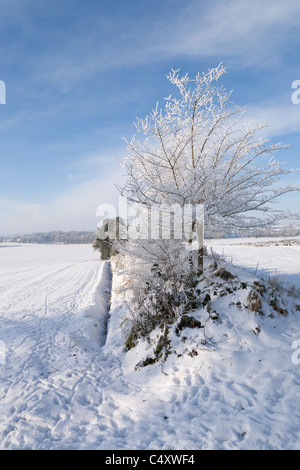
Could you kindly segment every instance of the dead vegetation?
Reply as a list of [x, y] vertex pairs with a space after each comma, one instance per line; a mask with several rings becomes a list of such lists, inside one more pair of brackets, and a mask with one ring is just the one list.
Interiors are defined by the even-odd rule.
[[[137, 369], [159, 362], [165, 362], [169, 355], [173, 353], [180, 357], [184, 354], [194, 357], [198, 355], [197, 347], [188, 348], [191, 337], [203, 347], [213, 345], [211, 337], [207, 336], [207, 328], [217, 328], [222, 337], [221, 326], [230, 324], [228, 316], [228, 308], [235, 309], [241, 316], [247, 311], [263, 317], [268, 315], [271, 319], [280, 316], [287, 316], [292, 309], [286, 302], [286, 292], [280, 283], [278, 278], [266, 279], [258, 278], [251, 280], [251, 276], [247, 276], [246, 280], [237, 275], [235, 271], [231, 272], [230, 264], [216, 256], [208, 256], [206, 272], [197, 278], [189, 278], [187, 284], [189, 289], [185, 292], [186, 308], [177, 315], [174, 309], [164, 309], [163, 304], [158, 302], [155, 309], [151, 308], [145, 311], [146, 304], [144, 298], [139, 299], [142, 310], [137, 311], [131, 308], [131, 314], [127, 328], [125, 347], [127, 351], [137, 346], [140, 341], [146, 341], [146, 351], [150, 346], [151, 353], [136, 365]], [[251, 330], [258, 337], [261, 332], [261, 325]], [[295, 311], [300, 311], [300, 305], [298, 304], [293, 307]], [[177, 349], [178, 341], [186, 346]], [[174, 349], [175, 336], [177, 345]]]

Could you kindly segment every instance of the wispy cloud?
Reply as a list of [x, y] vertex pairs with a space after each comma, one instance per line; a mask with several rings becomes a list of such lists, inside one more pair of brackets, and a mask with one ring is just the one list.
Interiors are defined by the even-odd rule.
[[65, 230], [95, 230], [98, 222], [96, 215], [97, 207], [101, 204], [111, 203], [117, 208], [119, 194], [114, 184], [122, 181], [122, 170], [92, 179], [86, 180], [75, 184], [72, 188], [57, 195], [47, 204], [29, 203], [4, 199], [0, 199], [0, 220], [5, 216], [5, 224], [0, 224], [0, 234], [25, 233], [36, 231]]
[[180, 54], [189, 56], [208, 57], [216, 56], [236, 60], [241, 66], [260, 61], [264, 58], [267, 62], [279, 59], [284, 46], [293, 38], [299, 37], [298, 21], [300, 10], [300, 3], [296, 0], [288, 0], [284, 2], [280, 0], [230, 0], [225, 2], [217, 1], [187, 3], [187, 7], [175, 24], [168, 24], [164, 34], [164, 40], [156, 46], [161, 52], [176, 55]]
[[282, 59], [282, 50], [292, 41], [297, 41], [300, 37], [298, 23], [300, 4], [298, 0], [262, 0], [197, 1], [182, 1], [167, 2], [170, 9], [173, 5], [175, 13], [170, 18], [163, 16], [166, 12], [162, 4], [161, 15], [141, 16], [138, 21], [129, 11], [122, 16], [116, 14], [114, 18], [99, 11], [91, 21], [91, 27], [87, 36], [84, 21], [78, 21], [76, 37], [69, 35], [62, 45], [58, 39], [49, 47], [46, 55], [41, 54], [31, 57], [30, 62], [34, 80], [44, 80], [57, 85], [63, 93], [80, 81], [85, 81], [97, 74], [116, 68], [120, 69], [167, 59], [186, 57], [204, 59], [215, 57], [221, 57], [229, 63], [233, 63], [237, 66], [253, 65], [266, 66]]
[[248, 120], [252, 120], [258, 123], [265, 123], [270, 126], [264, 129], [263, 133], [270, 138], [288, 136], [294, 134], [299, 134], [300, 124], [300, 105], [286, 104], [270, 104], [266, 102], [259, 105], [249, 106], [246, 115]]
[[23, 204], [19, 202], [12, 201], [5, 199], [0, 199], [0, 208], [16, 211], [17, 212], [26, 214], [32, 216], [38, 216], [38, 215], [42, 209], [43, 206], [40, 204]]

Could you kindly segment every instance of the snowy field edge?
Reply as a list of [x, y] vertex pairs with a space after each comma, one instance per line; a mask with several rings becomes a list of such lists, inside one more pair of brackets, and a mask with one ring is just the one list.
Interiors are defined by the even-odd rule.
[[[221, 324], [210, 322], [207, 326], [208, 344], [203, 344], [201, 331], [185, 329], [185, 342], [181, 337], [174, 336], [174, 352], [164, 361], [136, 370], [135, 366], [144, 356], [152, 353], [151, 345], [143, 341], [130, 351], [125, 352], [124, 318], [127, 313], [123, 298], [118, 292], [123, 280], [121, 270], [112, 264], [112, 286], [108, 263], [102, 263], [90, 247], [46, 246], [27, 246], [2, 249], [0, 275], [0, 314], [1, 318], [0, 337], [6, 344], [6, 364], [1, 366], [0, 409], [1, 449], [108, 449], [123, 450], [263, 449], [298, 449], [300, 440], [300, 418], [299, 407], [300, 365], [298, 359], [300, 344], [300, 324], [297, 312], [284, 316], [264, 317], [237, 307], [237, 301], [246, 300], [247, 289], [239, 291], [234, 304], [229, 296], [215, 297], [213, 307], [220, 314]], [[226, 266], [241, 281], [251, 285], [258, 277], [246, 264], [229, 262]], [[261, 247], [258, 252], [262, 266], [270, 259], [270, 247]], [[300, 272], [298, 258], [294, 255], [292, 269], [295, 275]], [[285, 270], [290, 268], [285, 255]], [[286, 254], [292, 247], [285, 247]], [[198, 354], [189, 354], [194, 349]]]

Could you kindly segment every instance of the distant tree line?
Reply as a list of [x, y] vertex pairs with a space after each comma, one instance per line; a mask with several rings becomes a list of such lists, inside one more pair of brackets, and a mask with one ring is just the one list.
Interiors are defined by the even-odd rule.
[[271, 229], [269, 228], [249, 228], [248, 230], [244, 230], [243, 233], [240, 232], [220, 230], [212, 231], [206, 230], [205, 238], [209, 239], [218, 238], [227, 238], [250, 237], [292, 237], [300, 235], [300, 226], [293, 224], [286, 225], [279, 225], [276, 227]]
[[53, 244], [90, 244], [94, 242], [95, 236], [95, 232], [77, 231], [64, 232], [62, 231], [51, 231], [53, 232], [41, 233], [37, 233], [22, 235], [18, 235], [11, 237], [0, 237], [0, 241], [7, 241], [23, 243]]
[[[59, 231], [52, 231], [54, 232], [40, 233], [36, 233], [24, 235], [6, 236], [0, 236], [0, 243], [7, 242], [29, 243], [50, 244], [92, 244], [96, 250], [103, 251], [103, 259], [109, 259], [111, 252], [111, 242], [116, 240], [99, 240], [98, 236], [98, 232], [74, 231], [67, 232]], [[290, 224], [288, 225], [280, 225], [275, 229], [260, 229], [256, 228], [250, 229], [242, 233], [238, 232], [221, 230], [212, 231], [206, 230], [205, 239], [222, 238], [255, 237], [289, 237], [300, 236], [300, 225]]]

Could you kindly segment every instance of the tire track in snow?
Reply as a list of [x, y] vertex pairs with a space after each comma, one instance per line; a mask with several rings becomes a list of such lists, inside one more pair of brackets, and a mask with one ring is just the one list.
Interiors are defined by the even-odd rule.
[[[74, 443], [75, 435], [79, 445], [91, 438], [91, 428], [95, 434], [95, 440], [101, 443], [109, 429], [114, 429], [117, 438], [120, 431], [116, 415], [118, 408], [115, 398], [116, 384], [126, 387], [122, 375], [122, 364], [117, 354], [102, 349], [106, 342], [110, 324], [110, 308], [112, 285], [112, 274], [109, 262], [99, 263], [62, 264], [55, 269], [45, 266], [45, 272], [40, 268], [31, 270], [30, 279], [24, 270], [23, 276], [18, 276], [18, 289], [17, 293], [14, 285], [8, 285], [0, 302], [0, 310], [7, 325], [12, 330], [14, 317], [17, 327], [11, 335], [10, 353], [8, 359], [5, 395], [0, 400], [0, 413], [3, 418], [0, 428], [1, 448], [58, 448], [70, 442]], [[14, 291], [9, 304], [11, 308], [7, 310], [9, 296]], [[14, 364], [16, 355], [19, 362]]]
[[[60, 393], [56, 386], [56, 381], [51, 378], [50, 364], [52, 360], [58, 360], [64, 363], [64, 357], [69, 346], [56, 340], [59, 334], [64, 335], [66, 341], [72, 329], [76, 329], [78, 320], [82, 317], [87, 304], [93, 304], [94, 299], [90, 292], [102, 289], [103, 264], [88, 263], [78, 265], [74, 271], [74, 265], [57, 269], [37, 280], [31, 279], [30, 285], [39, 287], [28, 293], [20, 288], [20, 297], [16, 296], [10, 304], [10, 315], [7, 319], [9, 325], [11, 315], [15, 308], [18, 320], [26, 320], [29, 326], [24, 322], [19, 332], [15, 329], [15, 334], [20, 336], [15, 345], [10, 345], [8, 357], [9, 367], [7, 368], [6, 385], [1, 401], [3, 415], [11, 416], [10, 421], [15, 424], [7, 427], [7, 436], [18, 429], [17, 423], [21, 419], [26, 422], [38, 419], [38, 415], [44, 411], [39, 408], [41, 401], [49, 401], [51, 394], [54, 407], [61, 404], [61, 409], [66, 411], [67, 406], [59, 399]], [[70, 378], [66, 368], [61, 367], [60, 386]], [[17, 353], [22, 358], [19, 365], [13, 363]], [[22, 354], [22, 349], [28, 350], [27, 341], [31, 342], [29, 354]], [[85, 321], [82, 326], [78, 325], [78, 329], [82, 328], [82, 335], [87, 334], [83, 330], [89, 321]], [[85, 366], [90, 367], [93, 357], [88, 361], [84, 357]], [[109, 277], [106, 275], [105, 281], [109, 293]], [[74, 375], [80, 375], [76, 371], [76, 364], [73, 360]], [[69, 402], [73, 397], [68, 396], [62, 401]], [[28, 288], [28, 281], [25, 277], [24, 283]], [[7, 313], [7, 305], [4, 305], [4, 309]], [[103, 316], [107, 315], [108, 306]], [[79, 376], [79, 383], [84, 378]], [[109, 272], [107, 265], [105, 269]]]

